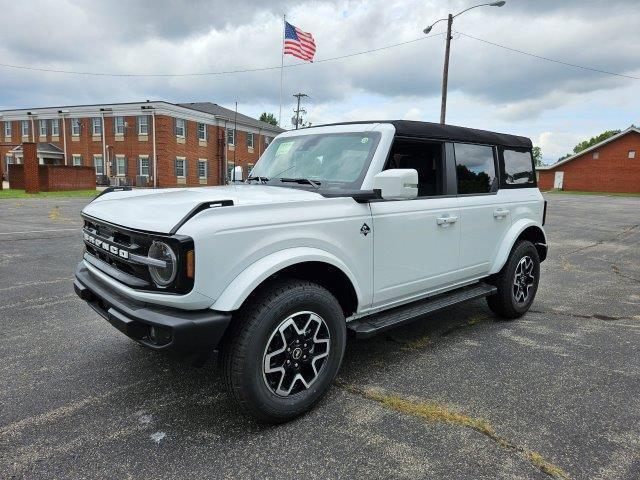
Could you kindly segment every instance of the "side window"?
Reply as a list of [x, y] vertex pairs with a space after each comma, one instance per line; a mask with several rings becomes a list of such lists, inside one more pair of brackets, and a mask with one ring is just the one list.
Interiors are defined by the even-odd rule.
[[531, 152], [526, 150], [509, 149], [505, 148], [501, 150], [501, 162], [502, 186], [509, 188], [526, 187], [533, 187], [536, 185], [534, 171], [533, 158]]
[[395, 138], [385, 170], [392, 169], [415, 169], [418, 173], [418, 197], [438, 196], [445, 194], [445, 174], [443, 148], [443, 143], [400, 138]]
[[454, 146], [456, 165], [457, 181], [457, 186], [458, 194], [480, 194], [494, 192], [497, 188], [497, 182], [493, 147], [482, 145], [455, 143]]

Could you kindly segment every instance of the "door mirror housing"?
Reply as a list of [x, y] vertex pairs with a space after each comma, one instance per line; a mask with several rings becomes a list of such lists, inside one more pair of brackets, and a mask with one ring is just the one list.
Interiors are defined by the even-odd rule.
[[389, 169], [374, 176], [374, 190], [379, 190], [380, 194], [383, 199], [393, 200], [412, 199], [417, 197], [418, 193], [418, 172], [414, 169]]

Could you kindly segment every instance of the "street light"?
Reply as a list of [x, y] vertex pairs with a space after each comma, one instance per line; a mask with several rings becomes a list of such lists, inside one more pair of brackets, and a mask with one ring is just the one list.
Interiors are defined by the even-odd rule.
[[447, 94], [448, 74], [450, 51], [451, 30], [452, 28], [453, 19], [474, 8], [485, 6], [501, 7], [505, 5], [506, 1], [498, 1], [496, 2], [479, 4], [468, 8], [454, 15], [449, 14], [447, 18], [443, 18], [436, 21], [422, 31], [427, 34], [432, 30], [433, 26], [442, 21], [447, 21], [447, 30], [445, 54], [444, 66], [443, 70], [442, 93], [440, 123], [445, 124]]

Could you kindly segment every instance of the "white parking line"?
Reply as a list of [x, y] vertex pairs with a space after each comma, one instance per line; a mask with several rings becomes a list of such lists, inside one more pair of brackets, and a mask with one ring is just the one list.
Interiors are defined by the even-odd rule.
[[77, 228], [57, 229], [38, 230], [28, 231], [8, 232], [4, 232], [0, 233], [0, 235], [8, 235], [21, 234], [40, 233], [53, 232], [74, 231], [81, 230], [81, 227], [75, 227]]

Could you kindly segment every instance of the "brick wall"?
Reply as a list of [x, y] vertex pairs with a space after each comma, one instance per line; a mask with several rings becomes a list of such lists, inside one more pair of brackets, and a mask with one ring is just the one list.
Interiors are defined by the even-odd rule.
[[[96, 185], [96, 177], [94, 167], [77, 167], [67, 166], [39, 165], [39, 191], [63, 191], [74, 190], [95, 189]], [[15, 165], [11, 164], [9, 168], [10, 188], [25, 190], [24, 165]]]
[[40, 189], [40, 180], [36, 144], [31, 142], [23, 142], [24, 180], [24, 189], [26, 193], [38, 193]]
[[[538, 185], [541, 190], [548, 190], [553, 188], [555, 171], [564, 171], [563, 190], [607, 192], [627, 192], [640, 193], [640, 134], [636, 132], [630, 132], [618, 139], [597, 148], [599, 159], [593, 159], [593, 151], [588, 152], [564, 164], [550, 170], [540, 171]], [[635, 150], [637, 158], [631, 159], [627, 158], [629, 150]]]

